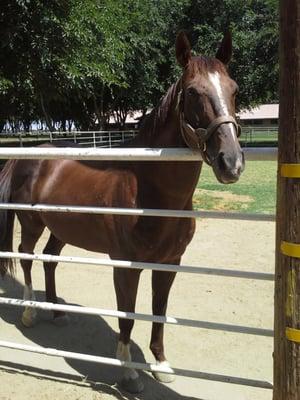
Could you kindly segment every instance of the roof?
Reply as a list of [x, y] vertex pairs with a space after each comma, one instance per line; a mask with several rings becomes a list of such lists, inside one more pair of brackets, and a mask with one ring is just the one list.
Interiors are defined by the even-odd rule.
[[241, 112], [237, 113], [241, 120], [265, 119], [277, 119], [279, 114], [279, 104], [265, 104], [257, 107], [255, 107], [249, 110], [242, 110]]
[[[253, 108], [249, 110], [242, 110], [237, 114], [241, 120], [250, 120], [273, 119], [278, 119], [279, 109], [279, 104], [264, 104]], [[143, 115], [141, 111], [135, 111], [128, 114], [126, 119], [126, 123], [136, 124], [139, 122], [139, 118]], [[110, 117], [110, 123], [116, 123], [115, 119], [112, 114]], [[148, 110], [149, 113], [152, 110]]]

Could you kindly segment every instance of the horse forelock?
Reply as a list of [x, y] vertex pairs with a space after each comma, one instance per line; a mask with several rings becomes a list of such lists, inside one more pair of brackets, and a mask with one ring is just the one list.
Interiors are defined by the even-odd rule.
[[196, 57], [192, 57], [189, 63], [186, 68], [185, 72], [185, 76], [189, 78], [193, 78], [197, 75], [201, 74], [202, 75], [208, 75], [208, 73], [211, 73], [218, 72], [220, 75], [223, 74], [227, 75], [227, 71], [225, 66], [222, 62], [215, 58], [203, 56], [194, 56]]

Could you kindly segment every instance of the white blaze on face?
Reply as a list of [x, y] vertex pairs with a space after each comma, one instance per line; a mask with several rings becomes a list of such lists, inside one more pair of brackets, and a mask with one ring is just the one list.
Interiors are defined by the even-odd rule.
[[[223, 93], [221, 83], [220, 74], [217, 72], [213, 73], [208, 73], [208, 76], [210, 81], [215, 89], [220, 102], [222, 113], [222, 115], [230, 115], [228, 109]], [[237, 139], [233, 125], [231, 123], [227, 125], [229, 125], [231, 134], [232, 134], [234, 141], [237, 141]]]

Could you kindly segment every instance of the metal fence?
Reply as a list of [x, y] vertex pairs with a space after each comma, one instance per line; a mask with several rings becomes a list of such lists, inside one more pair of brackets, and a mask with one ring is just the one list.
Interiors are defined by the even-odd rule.
[[[82, 131], [60, 132], [38, 131], [34, 131], [27, 133], [22, 132], [18, 133], [0, 134], [0, 143], [6, 144], [18, 142], [20, 147], [21, 147], [32, 142], [46, 142], [57, 143], [65, 141], [79, 144], [84, 147], [105, 147], [110, 148], [120, 146], [120, 145], [129, 141], [137, 135], [138, 131], [136, 130], [125, 130], [121, 131]], [[264, 142], [265, 143], [277, 142], [278, 132], [278, 127], [258, 126], [254, 127], [250, 126], [243, 126], [242, 128], [241, 143], [246, 146], [248, 144]]]
[[106, 147], [111, 148], [127, 142], [136, 136], [137, 132], [136, 130], [124, 130], [122, 131], [81, 131], [61, 132], [39, 131], [35, 131], [27, 133], [22, 132], [18, 133], [0, 134], [0, 144], [19, 143], [20, 148], [33, 142], [43, 143], [45, 142], [56, 143], [69, 142], [77, 144], [84, 147]]
[[[166, 161], [174, 160], [181, 161], [192, 161], [201, 159], [199, 153], [184, 149], [104, 149], [56, 148], [5, 148], [0, 148], [0, 159], [19, 158], [26, 159], [51, 159], [55, 158], [82, 159], [129, 160]], [[134, 268], [167, 271], [174, 271], [184, 273], [219, 275], [226, 277], [235, 278], [257, 279], [271, 281], [275, 278], [272, 274], [264, 274], [258, 271], [242, 271], [217, 268], [209, 268], [163, 264], [133, 262], [121, 260], [109, 260], [96, 257], [76, 257], [56, 256], [48, 254], [33, 254], [6, 252], [0, 252], [0, 258], [21, 259], [54, 262], [80, 263], [84, 264], [123, 268]], [[198, 321], [175, 317], [140, 314], [67, 305], [63, 305], [1, 297], [0, 304], [15, 306], [23, 306], [51, 310], [58, 310], [84, 314], [97, 315], [165, 323], [230, 332], [271, 337], [274, 333], [270, 330], [259, 328], [233, 325], [207, 321]], [[272, 384], [265, 381], [203, 372], [185, 369], [162, 366], [146, 363], [138, 363], [78, 353], [63, 351], [52, 348], [44, 348], [0, 340], [0, 347], [8, 348], [56, 356], [130, 368], [175, 374], [190, 377], [262, 388], [267, 389], [272, 389]], [[131, 214], [147, 216], [205, 217], [220, 218], [239, 218], [238, 214], [216, 213], [204, 213], [178, 210], [120, 209], [89, 207], [71, 207], [62, 205], [50, 206], [46, 205], [2, 204], [0, 209], [17, 209], [41, 212], [45, 211], [98, 213]], [[265, 159], [270, 160], [276, 159], [276, 149], [246, 149], [245, 153], [247, 160]], [[253, 216], [242, 214], [240, 219], [271, 220], [274, 216], [257, 215]]]

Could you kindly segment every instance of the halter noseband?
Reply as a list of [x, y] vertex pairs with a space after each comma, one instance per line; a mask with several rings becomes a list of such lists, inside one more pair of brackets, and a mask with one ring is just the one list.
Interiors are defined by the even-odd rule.
[[241, 127], [232, 116], [228, 115], [218, 117], [210, 123], [207, 128], [194, 128], [186, 121], [184, 117], [183, 106], [183, 89], [181, 89], [178, 95], [178, 101], [180, 124], [180, 128], [182, 136], [187, 146], [193, 149], [199, 149], [205, 162], [210, 165], [212, 163], [208, 156], [206, 152], [206, 143], [209, 139], [220, 126], [226, 123], [231, 123], [234, 125], [237, 137], [241, 136]]

